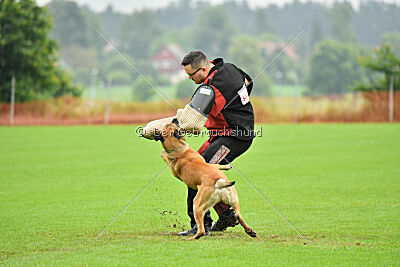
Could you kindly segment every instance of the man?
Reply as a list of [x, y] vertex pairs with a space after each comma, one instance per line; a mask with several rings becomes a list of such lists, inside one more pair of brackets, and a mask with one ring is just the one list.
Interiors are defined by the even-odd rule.
[[[200, 147], [198, 151], [208, 163], [214, 163], [227, 164], [245, 152], [250, 146], [254, 137], [254, 112], [249, 99], [249, 95], [253, 87], [250, 76], [231, 63], [225, 63], [221, 57], [211, 61], [200, 51], [192, 51], [184, 57], [181, 63], [189, 77], [195, 83], [200, 85], [193, 95], [190, 104], [186, 105], [185, 109], [178, 112], [177, 117], [183, 129], [188, 129], [188, 125], [200, 131], [204, 124], [209, 131], [211, 137]], [[204, 220], [207, 231], [223, 231], [228, 227], [233, 227], [238, 224], [233, 210], [227, 205], [221, 202], [213, 206], [219, 217], [218, 221], [212, 225], [212, 221], [209, 210], [206, 214]], [[197, 226], [195, 222], [193, 210], [193, 201], [198, 191], [188, 187], [187, 207], [189, 216], [191, 220], [191, 229], [177, 234], [182, 236], [193, 235], [197, 232]]]

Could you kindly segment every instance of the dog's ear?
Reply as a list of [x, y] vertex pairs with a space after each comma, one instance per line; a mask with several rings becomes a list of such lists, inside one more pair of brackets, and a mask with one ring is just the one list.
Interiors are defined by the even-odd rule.
[[172, 123], [176, 124], [179, 128], [180, 127], [178, 119], [175, 117], [174, 119], [173, 117]]
[[181, 132], [177, 129], [175, 129], [174, 134], [175, 138], [176, 137], [179, 141], [181, 137]]
[[163, 144], [164, 140], [164, 139], [162, 135], [160, 134], [156, 135], [154, 137], [155, 142], [156, 141], [161, 141]]

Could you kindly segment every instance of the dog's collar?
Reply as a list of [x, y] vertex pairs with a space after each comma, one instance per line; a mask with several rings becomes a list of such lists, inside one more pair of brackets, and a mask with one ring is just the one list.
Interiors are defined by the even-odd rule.
[[185, 144], [183, 145], [170, 150], [165, 150], [167, 154], [171, 153], [180, 149], [184, 147], [186, 148], [188, 145], [185, 141]]

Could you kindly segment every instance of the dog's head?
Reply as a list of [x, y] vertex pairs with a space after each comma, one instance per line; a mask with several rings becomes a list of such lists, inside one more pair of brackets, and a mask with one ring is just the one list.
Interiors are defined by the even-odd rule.
[[162, 143], [162, 147], [163, 146], [165, 150], [171, 150], [177, 147], [185, 144], [185, 139], [180, 129], [178, 119], [174, 118], [171, 123], [166, 124], [161, 131], [161, 133], [155, 136], [154, 135], [154, 140], [163, 142]]

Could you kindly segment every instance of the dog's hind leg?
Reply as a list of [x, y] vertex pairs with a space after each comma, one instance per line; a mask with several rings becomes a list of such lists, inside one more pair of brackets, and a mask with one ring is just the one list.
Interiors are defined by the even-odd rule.
[[257, 237], [256, 232], [249, 226], [247, 224], [243, 218], [240, 213], [240, 209], [237, 192], [235, 188], [234, 187], [230, 187], [226, 196], [227, 196], [228, 201], [227, 202], [234, 210], [237, 218], [239, 222], [242, 226], [247, 234], [252, 237]]
[[243, 218], [240, 213], [240, 207], [238, 202], [232, 206], [236, 214], [236, 218], [237, 218], [239, 222], [242, 226], [247, 234], [252, 237], [254, 238], [258, 236], [257, 235], [255, 231], [249, 226], [247, 224]]

